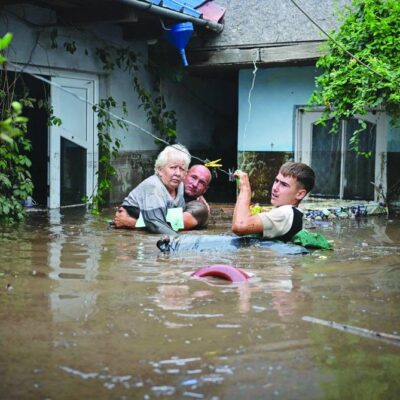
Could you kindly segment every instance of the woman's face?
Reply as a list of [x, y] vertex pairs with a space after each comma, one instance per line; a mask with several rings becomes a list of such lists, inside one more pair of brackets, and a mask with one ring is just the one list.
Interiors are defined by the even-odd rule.
[[169, 160], [166, 165], [158, 169], [158, 174], [160, 178], [163, 183], [167, 188], [170, 193], [175, 193], [180, 183], [182, 182], [186, 175], [187, 171], [184, 161], [178, 160]]

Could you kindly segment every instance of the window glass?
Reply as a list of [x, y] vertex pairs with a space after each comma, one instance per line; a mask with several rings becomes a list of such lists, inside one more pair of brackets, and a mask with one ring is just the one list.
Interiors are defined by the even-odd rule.
[[330, 121], [325, 126], [314, 124], [312, 126], [312, 140], [311, 167], [316, 171], [318, 171], [315, 188], [313, 190], [313, 196], [335, 198], [339, 197], [340, 193], [340, 181], [341, 159], [341, 137], [340, 133], [333, 134], [329, 132], [332, 128], [332, 122]]
[[375, 181], [374, 175], [375, 161], [376, 135], [376, 125], [366, 121], [367, 127], [359, 136], [360, 142], [359, 146], [361, 152], [372, 152], [371, 157], [366, 158], [350, 148], [350, 139], [355, 130], [359, 128], [358, 120], [353, 118], [346, 122], [346, 142], [347, 146], [345, 154], [345, 173], [343, 197], [346, 199], [353, 199], [374, 200], [374, 186], [370, 183]]

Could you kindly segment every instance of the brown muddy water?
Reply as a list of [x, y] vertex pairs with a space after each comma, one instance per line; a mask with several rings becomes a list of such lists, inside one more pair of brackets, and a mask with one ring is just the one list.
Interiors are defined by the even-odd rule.
[[[381, 217], [316, 224], [316, 229], [335, 242], [334, 251], [316, 251], [307, 255], [284, 256], [267, 249], [247, 248], [232, 252], [188, 253], [162, 255], [156, 247], [157, 235], [109, 229], [105, 220], [112, 217], [112, 210], [99, 217], [93, 217], [79, 209], [47, 213], [31, 213], [26, 223], [17, 227], [0, 227], [0, 399], [370, 399], [398, 399], [400, 391], [400, 342], [372, 336], [364, 336], [307, 321], [302, 317], [311, 317], [400, 336], [400, 220]], [[191, 279], [190, 274], [198, 267], [214, 263], [236, 265], [254, 275], [247, 284], [232, 284], [219, 280], [207, 281]], [[225, 233], [230, 229], [226, 226], [201, 233]]]

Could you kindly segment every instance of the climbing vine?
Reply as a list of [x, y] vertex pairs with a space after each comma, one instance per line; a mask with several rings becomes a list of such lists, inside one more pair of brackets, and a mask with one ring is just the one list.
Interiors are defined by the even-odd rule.
[[[104, 48], [97, 48], [96, 53], [103, 64], [103, 69], [107, 71], [111, 71], [118, 68], [129, 73], [132, 77], [133, 87], [140, 101], [139, 109], [142, 107], [147, 117], [147, 121], [151, 123], [156, 132], [158, 137], [170, 143], [175, 142], [177, 134], [176, 133], [176, 114], [174, 110], [168, 110], [161, 88], [161, 77], [158, 69], [154, 67], [149, 69], [153, 78], [152, 90], [148, 90], [140, 81], [136, 74], [139, 69], [138, 63], [139, 61], [137, 54], [128, 47], [108, 46]], [[157, 144], [164, 146], [163, 141], [155, 140]]]
[[[400, 2], [396, 0], [353, 0], [351, 6], [346, 7], [340, 17], [341, 24], [339, 29], [331, 34], [331, 38], [327, 43], [328, 53], [319, 59], [317, 66], [323, 69], [323, 73], [316, 79], [316, 89], [310, 99], [310, 105], [323, 105], [325, 110], [319, 123], [325, 123], [332, 118], [334, 122], [332, 131], [336, 130], [340, 120], [365, 114], [371, 109], [382, 108], [391, 116], [392, 121], [396, 121], [400, 116], [400, 46], [398, 38], [400, 37]], [[351, 140], [352, 147], [358, 150], [359, 136], [365, 130], [366, 124], [359, 119], [359, 127]], [[355, 57], [351, 57], [343, 48], [349, 52]]]
[[[175, 110], [167, 110], [165, 100], [161, 93], [160, 87], [161, 81], [158, 76], [154, 78], [153, 88], [153, 92], [157, 95], [153, 98], [150, 91], [145, 90], [143, 86], [140, 83], [137, 77], [134, 77], [133, 82], [137, 94], [142, 103], [139, 107], [143, 107], [143, 108], [147, 115], [147, 121], [149, 121], [157, 131], [159, 137], [171, 144], [175, 143], [177, 134], [176, 133], [176, 123], [177, 123]], [[155, 143], [162, 147], [166, 144], [160, 140], [155, 139]]]
[[[25, 136], [27, 128], [27, 119], [22, 114], [22, 103], [23, 99], [16, 101], [16, 95], [14, 96], [14, 88], [15, 82], [8, 79], [6, 69], [3, 68], [0, 72], [0, 144], [0, 220], [4, 222], [10, 222], [23, 220], [25, 216], [23, 202], [32, 194], [33, 186], [29, 169], [31, 162], [26, 153], [30, 150], [31, 146], [30, 142]], [[12, 34], [7, 34], [3, 37], [0, 37], [0, 64], [5, 64], [6, 58], [2, 53], [8, 46], [12, 39]]]
[[[167, 110], [166, 103], [160, 89], [161, 84], [161, 80], [159, 76], [153, 72], [153, 92], [146, 90], [137, 77], [135, 73], [139, 70], [137, 54], [128, 47], [108, 46], [103, 48], [96, 48], [96, 53], [103, 65], [104, 71], [111, 71], [117, 68], [127, 72], [132, 76], [133, 87], [141, 103], [138, 107], [142, 107], [147, 116], [147, 120], [151, 123], [156, 131], [158, 136], [171, 143], [175, 141], [176, 135], [176, 119], [174, 111]], [[115, 101], [111, 96], [109, 98], [101, 101], [94, 109], [100, 120], [98, 125], [99, 145], [99, 151], [100, 155], [99, 162], [98, 184], [96, 193], [86, 200], [91, 206], [92, 212], [98, 214], [102, 206], [106, 205], [108, 196], [112, 186], [112, 177], [116, 175], [116, 171], [111, 161], [117, 157], [121, 144], [120, 139], [114, 139], [110, 136], [109, 129], [115, 127], [116, 123], [121, 129], [128, 130], [126, 123], [119, 119], [115, 120], [110, 115], [110, 109], [117, 106]], [[126, 102], [123, 102], [123, 109], [124, 117], [128, 117]], [[163, 142], [156, 140], [157, 144], [163, 145]]]
[[[16, 80], [10, 85], [4, 68], [1, 74], [0, 100], [2, 104], [0, 119], [0, 219], [7, 220], [22, 220], [25, 214], [23, 203], [33, 193], [33, 186], [29, 169], [32, 163], [27, 155], [31, 149], [31, 143], [25, 136], [27, 128], [27, 119], [22, 116], [22, 107], [46, 107], [49, 117], [49, 125], [61, 125], [62, 121], [53, 114], [51, 107], [40, 100], [29, 97], [28, 91], [18, 98], [14, 87]], [[150, 70], [153, 80], [151, 90], [146, 88], [136, 76], [139, 69], [139, 59], [137, 54], [128, 47], [108, 46], [96, 49], [96, 55], [102, 63], [104, 71], [111, 71], [117, 68], [129, 73], [132, 79], [132, 86], [140, 102], [139, 108], [142, 108], [161, 141], [156, 140], [157, 144], [164, 146], [163, 140], [172, 143], [176, 141], [176, 116], [175, 111], [167, 109], [166, 101], [162, 93], [159, 71], [154, 68]], [[83, 200], [91, 204], [92, 212], [96, 214], [106, 203], [111, 187], [112, 177], [117, 173], [112, 162], [117, 156], [121, 146], [120, 140], [111, 138], [110, 129], [117, 126], [127, 131], [127, 127], [123, 120], [111, 118], [111, 109], [117, 107], [116, 102], [111, 96], [101, 101], [92, 108], [98, 114], [99, 164], [97, 190], [89, 197]], [[12, 34], [7, 34], [4, 38], [0, 38], [0, 63], [5, 63], [5, 58], [1, 53], [7, 47], [12, 38]], [[65, 41], [62, 45], [66, 52], [73, 54], [78, 50], [75, 41]], [[50, 31], [51, 49], [58, 48], [58, 33], [56, 29]], [[126, 101], [122, 103], [123, 117], [127, 117]], [[89, 54], [85, 48], [85, 55]]]
[[[110, 190], [112, 186], [111, 181], [112, 177], [116, 175], [117, 172], [111, 161], [118, 155], [121, 144], [119, 138], [113, 139], [110, 134], [110, 128], [115, 128], [116, 123], [122, 129], [127, 130], [127, 124], [121, 119], [116, 120], [111, 117], [110, 111], [117, 107], [117, 102], [111, 97], [101, 100], [98, 104], [93, 106], [93, 109], [98, 115], [99, 120], [97, 124], [99, 144], [99, 168], [96, 173], [98, 178], [97, 189], [90, 197], [84, 199], [85, 203], [89, 203], [93, 214], [98, 215], [102, 206], [104, 206]], [[123, 116], [127, 115], [126, 103], [123, 101], [122, 106]]]
[[[137, 73], [140, 69], [139, 65], [143, 66], [137, 53], [129, 47], [111, 45], [107, 45], [95, 48], [95, 54], [99, 59], [103, 66], [103, 70], [109, 72], [118, 69], [129, 73], [132, 79], [133, 88], [140, 102], [139, 107], [143, 109], [147, 117], [147, 121], [151, 123], [159, 138], [173, 144], [177, 138], [176, 128], [177, 122], [175, 110], [168, 110], [165, 98], [162, 92], [160, 69], [155, 66], [147, 67], [152, 77], [152, 85], [151, 90], [147, 89], [137, 76]], [[77, 47], [75, 41], [64, 41], [63, 46], [66, 51], [72, 54], [76, 53]], [[59, 47], [58, 42], [58, 32], [56, 28], [50, 32], [51, 48], [55, 49]], [[164, 143], [156, 138], [155, 143], [163, 147]], [[89, 55], [87, 48], [84, 54]]]
[[[4, 81], [5, 74], [3, 70], [1, 77], [1, 81], [0, 98], [2, 106], [2, 118], [0, 121], [0, 141], [6, 141], [10, 143], [12, 142], [12, 138], [21, 134], [21, 131], [15, 123], [12, 117], [5, 115], [10, 113], [5, 113], [5, 106], [7, 99], [6, 85]], [[1, 37], [0, 35], [0, 67], [6, 62], [6, 57], [4, 56], [4, 52], [8, 47], [11, 42], [13, 36], [10, 32]], [[14, 107], [14, 112], [16, 112], [19, 108], [17, 103], [11, 103]]]
[[[147, 121], [151, 123], [157, 135], [161, 140], [155, 139], [155, 143], [163, 147], [165, 142], [174, 143], [176, 139], [176, 112], [168, 109], [161, 88], [161, 78], [159, 72], [156, 68], [148, 69], [153, 77], [151, 90], [147, 89], [137, 76], [139, 65], [143, 66], [137, 53], [129, 47], [109, 45], [98, 47], [94, 51], [102, 64], [104, 71], [110, 72], [116, 69], [126, 72], [131, 76], [133, 88], [140, 102], [139, 107], [146, 113]], [[99, 121], [98, 128], [99, 150], [99, 167], [97, 189], [95, 193], [84, 199], [90, 205], [93, 213], [98, 214], [102, 206], [106, 205], [108, 196], [112, 186], [112, 177], [116, 175], [116, 171], [111, 162], [117, 157], [121, 144], [120, 140], [111, 138], [109, 130], [117, 125], [127, 131], [127, 125], [120, 120], [114, 119], [110, 116], [110, 109], [116, 107], [116, 101], [110, 97], [101, 101], [93, 109], [98, 115]], [[50, 32], [51, 48], [58, 48], [58, 33], [56, 28]], [[77, 50], [76, 41], [66, 42], [62, 44], [66, 51], [72, 54]], [[124, 117], [128, 117], [126, 103], [124, 101], [123, 106]], [[89, 54], [85, 48], [85, 55]]]

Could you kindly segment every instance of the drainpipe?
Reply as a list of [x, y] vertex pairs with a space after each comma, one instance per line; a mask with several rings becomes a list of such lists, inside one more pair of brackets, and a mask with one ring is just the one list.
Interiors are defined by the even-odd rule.
[[147, 11], [164, 17], [167, 17], [186, 22], [191, 22], [195, 25], [201, 26], [216, 32], [218, 33], [222, 32], [224, 25], [219, 23], [198, 18], [169, 9], [162, 7], [158, 6], [154, 4], [139, 0], [117, 0], [120, 2], [141, 10]]

